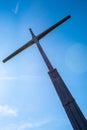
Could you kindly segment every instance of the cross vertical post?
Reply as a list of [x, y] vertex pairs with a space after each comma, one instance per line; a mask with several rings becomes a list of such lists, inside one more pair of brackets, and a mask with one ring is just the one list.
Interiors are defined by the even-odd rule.
[[44, 51], [39, 43], [39, 41], [36, 42], [38, 43], [36, 43], [41, 55], [42, 55], [43, 58], [49, 70], [48, 74], [49, 74], [51, 80], [58, 95], [60, 99], [64, 109], [65, 109], [67, 115], [71, 123], [74, 130], [87, 130], [87, 122], [83, 114], [77, 104], [75, 100], [68, 89], [61, 77], [56, 69], [53, 68], [51, 64]]

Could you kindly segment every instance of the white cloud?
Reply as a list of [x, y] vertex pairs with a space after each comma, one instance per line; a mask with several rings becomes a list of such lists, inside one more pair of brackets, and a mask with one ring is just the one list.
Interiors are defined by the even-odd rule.
[[48, 124], [49, 122], [50, 124], [50, 120], [44, 120], [42, 121], [34, 122], [26, 123], [12, 124], [11, 124], [4, 128], [1, 128], [1, 130], [23, 130], [27, 129], [38, 128], [43, 127], [43, 126]]
[[37, 79], [42, 78], [38, 75], [25, 75], [13, 76], [9, 75], [11, 76], [9, 76], [6, 74], [2, 76], [0, 76], [0, 80], [26, 80], [33, 79]]
[[6, 76], [2, 76], [1, 78], [0, 76], [0, 80], [15, 80], [19, 77], [16, 77]]
[[12, 10], [13, 13], [16, 14], [17, 14], [19, 9], [20, 1], [18, 1], [15, 8], [13, 9]]
[[41, 122], [28, 123], [21, 124], [18, 128], [20, 130], [24, 130], [28, 128], [28, 129], [31, 128], [36, 128], [41, 127], [49, 123], [48, 121], [39, 121]]
[[7, 105], [0, 105], [0, 115], [5, 116], [15, 116], [13, 117], [17, 116], [17, 110], [12, 108]]
[[10, 124], [7, 126], [0, 129], [1, 130], [23, 130], [32, 129], [36, 129], [41, 128], [47, 125], [49, 125], [53, 123], [54, 124], [60, 128], [62, 125], [67, 126], [65, 125], [69, 125], [66, 119], [62, 117], [59, 117], [59, 119], [53, 118], [49, 119], [51, 118], [44, 119], [41, 121], [42, 120], [38, 121], [26, 122], [21, 121], [23, 122], [15, 124]]

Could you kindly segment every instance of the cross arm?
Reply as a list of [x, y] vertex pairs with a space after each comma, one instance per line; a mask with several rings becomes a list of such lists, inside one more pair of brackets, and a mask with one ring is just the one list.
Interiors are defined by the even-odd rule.
[[52, 26], [38, 35], [37, 36], [38, 41], [39, 40], [49, 33], [50, 32], [63, 23], [70, 18], [71, 18], [71, 15], [69, 15], [67, 16]]
[[16, 55], [25, 49], [33, 44], [34, 42], [35, 41], [31, 40], [24, 45], [18, 49], [10, 55], [3, 60], [3, 63], [7, 62], [9, 60]]
[[[38, 35], [37, 36], [33, 35], [32, 40], [31, 40], [18, 49], [7, 57], [3, 60], [4, 63], [11, 59], [12, 58], [19, 53], [33, 44], [37, 42], [35, 41], [38, 41], [45, 36], [50, 32], [63, 23], [71, 17], [69, 14], [68, 16], [67, 16], [55, 24], [44, 31]], [[30, 32], [31, 32], [31, 31], [30, 30]]]

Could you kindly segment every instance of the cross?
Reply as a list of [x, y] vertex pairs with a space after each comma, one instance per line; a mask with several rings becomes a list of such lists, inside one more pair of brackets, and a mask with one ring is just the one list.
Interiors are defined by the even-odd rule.
[[38, 35], [36, 37], [31, 30], [30, 28], [30, 31], [32, 35], [32, 39], [21, 47], [14, 52], [3, 60], [4, 64], [6, 62], [19, 53], [25, 49], [29, 47], [41, 39], [45, 36], [50, 32], [63, 23], [71, 17], [70, 15], [67, 16], [52, 26]]
[[68, 117], [74, 130], [87, 130], [87, 121], [84, 116], [76, 102], [72, 95], [68, 89], [66, 85], [59, 74], [56, 69], [54, 69], [45, 53], [41, 46], [39, 42], [40, 39], [42, 38], [58, 26], [65, 22], [67, 20], [71, 17], [69, 14], [68, 16], [64, 18], [49, 28], [38, 35], [36, 37], [35, 35], [32, 30], [33, 29], [29, 29], [31, 33], [32, 37], [32, 40], [31, 40], [27, 43], [14, 52], [3, 60], [4, 64], [6, 62], [19, 53], [28, 47], [34, 44], [35, 42], [37, 46], [47, 66], [49, 71], [48, 73], [52, 82], [57, 93], [65, 110]]

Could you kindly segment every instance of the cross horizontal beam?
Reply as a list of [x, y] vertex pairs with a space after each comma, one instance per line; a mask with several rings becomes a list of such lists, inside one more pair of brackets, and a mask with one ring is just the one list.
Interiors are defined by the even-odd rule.
[[3, 60], [4, 63], [11, 59], [12, 58], [25, 49], [29, 47], [35, 43], [36, 43], [35, 40], [35, 39], [39, 41], [41, 39], [45, 36], [50, 32], [63, 23], [71, 17], [69, 14], [68, 16], [67, 16], [55, 24], [44, 31], [36, 36], [34, 37], [36, 38], [33, 38], [28, 42], [14, 52], [7, 57]]

